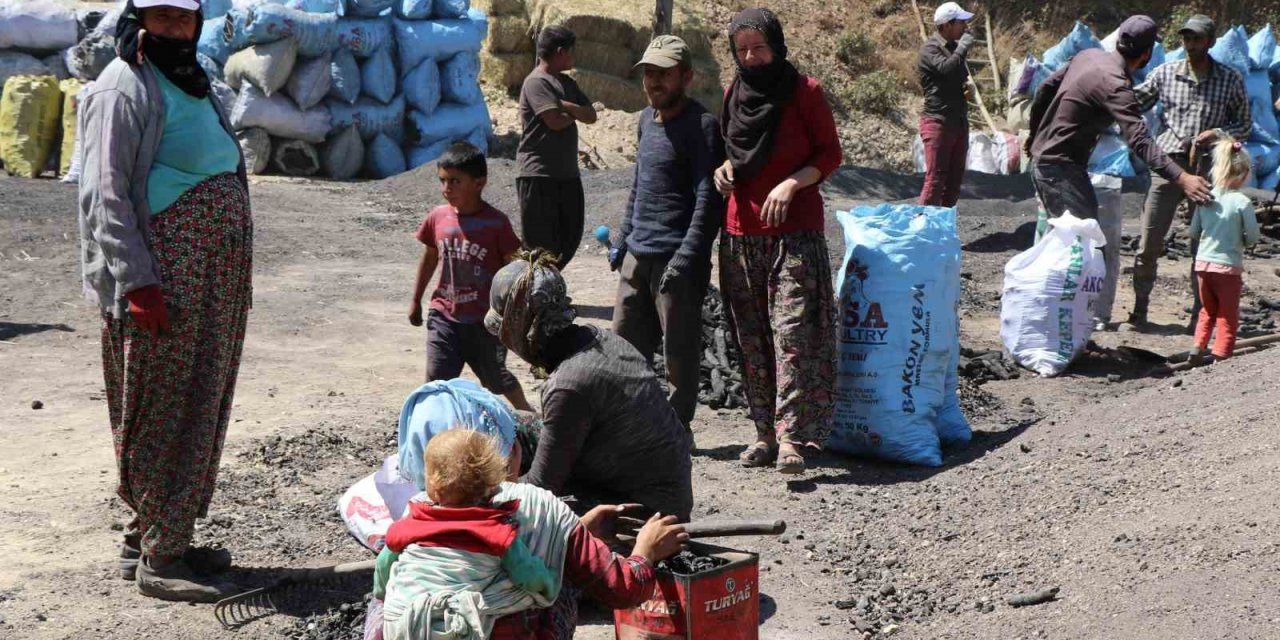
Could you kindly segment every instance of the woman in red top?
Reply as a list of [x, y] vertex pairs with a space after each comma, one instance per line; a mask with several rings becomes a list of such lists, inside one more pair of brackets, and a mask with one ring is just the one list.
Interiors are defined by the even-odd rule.
[[783, 473], [801, 473], [805, 468], [802, 450], [819, 450], [830, 430], [834, 406], [835, 358], [835, 303], [827, 243], [824, 236], [824, 205], [817, 185], [841, 165], [841, 152], [832, 111], [817, 80], [800, 74], [786, 59], [787, 50], [781, 25], [773, 13], [763, 8], [743, 10], [732, 20], [728, 32], [738, 73], [725, 95], [722, 124], [727, 160], [715, 173], [717, 188], [729, 198], [726, 222], [720, 245], [721, 287], [729, 302], [729, 314], [744, 356], [744, 383], [758, 440], [739, 457], [747, 467], [775, 465]]

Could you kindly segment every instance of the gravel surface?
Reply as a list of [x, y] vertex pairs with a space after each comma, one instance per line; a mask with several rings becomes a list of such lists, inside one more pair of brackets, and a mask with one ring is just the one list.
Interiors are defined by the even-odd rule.
[[[960, 207], [959, 230], [965, 247], [961, 342], [969, 351], [959, 397], [976, 430], [970, 446], [948, 451], [941, 469], [914, 468], [823, 454], [798, 478], [739, 466], [735, 459], [754, 433], [742, 410], [700, 408], [695, 419], [695, 519], [783, 517], [790, 531], [780, 538], [739, 538], [719, 543], [760, 554], [762, 638], [818, 640], [891, 636], [913, 638], [1256, 638], [1273, 636], [1279, 589], [1274, 573], [1280, 494], [1275, 488], [1280, 400], [1274, 382], [1280, 351], [1266, 351], [1163, 379], [1144, 377], [1148, 366], [1115, 350], [1125, 344], [1168, 354], [1187, 349], [1185, 261], [1162, 264], [1149, 333], [1099, 332], [1090, 351], [1064, 376], [1046, 380], [1024, 372], [1004, 380], [981, 361], [999, 348], [999, 294], [1004, 262], [1028, 245], [1036, 207], [1012, 180], [977, 181]], [[423, 335], [404, 320], [418, 247], [410, 235], [427, 209], [441, 200], [431, 172], [419, 171], [380, 183], [344, 184], [277, 179], [255, 179], [255, 302], [217, 494], [195, 541], [233, 550], [238, 569], [230, 576], [246, 589], [268, 583], [284, 568], [322, 566], [372, 557], [347, 535], [334, 509], [338, 495], [394, 451], [395, 419], [404, 396], [422, 379]], [[99, 366], [98, 317], [80, 300], [73, 189], [50, 182], [0, 179], [0, 357], [11, 374], [0, 381], [0, 426], [0, 553], [0, 638], [226, 638], [207, 607], [149, 601], [114, 575], [116, 547], [126, 513], [114, 496], [114, 472]], [[356, 583], [285, 603], [284, 612], [235, 632], [253, 638], [350, 638], [368, 586]], [[617, 281], [598, 250], [587, 243], [565, 276], [586, 322], [607, 325]], [[913, 198], [919, 179], [848, 168], [825, 189], [832, 208]], [[1249, 260], [1244, 314], [1260, 329], [1275, 318], [1280, 291], [1275, 259]], [[595, 224], [616, 224], [631, 172], [588, 173], [588, 233]], [[515, 214], [511, 163], [493, 162], [488, 197], [498, 207]], [[613, 638], [612, 625], [595, 616], [578, 631], [584, 640]], [[1058, 586], [1054, 601], [1014, 608], [1009, 598]], [[1135, 233], [1141, 195], [1125, 194], [1126, 232]], [[843, 240], [829, 215], [831, 252], [838, 261]], [[1133, 295], [1123, 274], [1116, 316]], [[512, 363], [527, 391], [534, 388], [527, 366]]]

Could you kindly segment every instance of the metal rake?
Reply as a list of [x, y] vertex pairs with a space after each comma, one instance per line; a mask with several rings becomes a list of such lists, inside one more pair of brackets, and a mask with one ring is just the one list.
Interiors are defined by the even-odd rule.
[[340, 583], [353, 576], [374, 571], [375, 559], [316, 568], [289, 570], [273, 583], [220, 600], [214, 607], [215, 618], [227, 629], [234, 629], [253, 621], [279, 613], [278, 603], [283, 598], [291, 595], [298, 589], [314, 588]]

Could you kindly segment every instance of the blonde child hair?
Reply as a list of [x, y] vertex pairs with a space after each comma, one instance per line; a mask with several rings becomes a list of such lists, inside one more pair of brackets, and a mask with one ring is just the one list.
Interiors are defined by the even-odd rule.
[[463, 428], [456, 428], [441, 433], [431, 438], [424, 454], [426, 482], [428, 495], [432, 501], [442, 506], [453, 507], [475, 506], [487, 504], [496, 493], [507, 475], [507, 462], [502, 456], [494, 439], [479, 432]]
[[1248, 179], [1251, 171], [1251, 158], [1248, 152], [1241, 143], [1229, 136], [1224, 136], [1217, 144], [1214, 150], [1213, 159], [1212, 176], [1214, 187], [1222, 191], [1237, 189]]

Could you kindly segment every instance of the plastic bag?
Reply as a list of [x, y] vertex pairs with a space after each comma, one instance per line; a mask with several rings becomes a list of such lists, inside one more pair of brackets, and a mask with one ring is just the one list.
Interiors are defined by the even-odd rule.
[[1102, 134], [1090, 157], [1087, 170], [1091, 173], [1127, 177], [1132, 177], [1136, 175], [1130, 156], [1130, 151], [1123, 139], [1116, 133], [1108, 132]]
[[0, 157], [4, 157], [4, 168], [11, 175], [35, 179], [42, 173], [55, 149], [60, 129], [59, 116], [63, 98], [57, 80], [52, 76], [13, 76], [6, 81], [0, 101]]
[[1004, 345], [1019, 364], [1045, 377], [1060, 375], [1084, 349], [1092, 331], [1096, 302], [1105, 281], [1106, 267], [1100, 248], [1105, 244], [1105, 238], [1097, 220], [1081, 220], [1069, 212], [1048, 221], [1049, 231], [1031, 248], [1013, 257], [1006, 265], [1001, 310], [1001, 337]]
[[231, 0], [202, 0], [201, 5], [201, 9], [203, 16], [206, 20], [210, 19], [223, 17], [228, 12], [232, 9], [233, 4]]
[[327, 96], [350, 104], [354, 104], [361, 93], [361, 74], [359, 64], [350, 50], [340, 48], [333, 53], [330, 70], [331, 76], [330, 89]]
[[432, 114], [442, 100], [441, 92], [440, 67], [434, 59], [426, 59], [406, 75], [402, 81], [405, 98], [411, 108], [427, 115]]
[[[838, 277], [838, 359], [835, 428], [827, 443], [832, 450], [929, 466], [941, 465], [941, 450], [936, 417], [947, 404], [947, 373], [958, 361], [957, 312], [961, 246], [956, 230], [955, 209], [909, 205], [880, 205], [836, 213], [845, 235], [845, 258]], [[948, 434], [959, 440], [958, 425], [948, 424]]]
[[1280, 140], [1280, 128], [1273, 103], [1272, 85], [1268, 73], [1264, 71], [1253, 71], [1244, 76], [1246, 92], [1248, 95], [1255, 132], [1259, 130], [1264, 134], [1260, 136], [1255, 133], [1250, 138], [1266, 142]]
[[383, 103], [387, 103], [395, 96], [397, 79], [395, 65], [390, 50], [390, 46], [374, 52], [361, 66], [361, 86], [364, 94], [374, 98]]
[[332, 80], [332, 59], [330, 53], [318, 57], [298, 61], [291, 76], [286, 85], [285, 90], [298, 107], [305, 110], [321, 103], [330, 92]]
[[[83, 156], [82, 140], [79, 131], [79, 119], [77, 114], [71, 159], [60, 182], [72, 184], [78, 184], [82, 172]], [[75, 99], [78, 112], [78, 105], [81, 104], [92, 88], [93, 82], [83, 84]]]
[[392, 26], [387, 20], [379, 19], [345, 19], [338, 22], [337, 31], [337, 38], [338, 46], [351, 51], [356, 57], [363, 58], [367, 57], [375, 51], [392, 42]]
[[338, 511], [351, 535], [360, 543], [376, 553], [381, 551], [385, 543], [385, 535], [390, 525], [405, 514], [409, 500], [419, 492], [414, 483], [402, 478], [399, 472], [397, 456], [393, 455], [386, 458], [379, 470], [354, 483], [338, 500]]
[[433, 4], [433, 0], [399, 0], [396, 9], [396, 15], [402, 18], [412, 20], [424, 20], [432, 17]]
[[73, 161], [77, 135], [78, 98], [84, 86], [81, 82], [75, 79], [64, 79], [58, 84], [62, 95], [61, 124], [62, 135], [59, 162], [59, 174], [66, 176], [69, 172]]
[[1277, 47], [1277, 40], [1269, 23], [1248, 39], [1248, 52], [1251, 70], [1267, 70], [1274, 64]]
[[214, 78], [211, 82], [211, 92], [223, 114], [227, 115], [228, 119], [230, 113], [238, 99], [237, 93], [224, 83]]
[[236, 91], [242, 91], [247, 80], [263, 92], [266, 96], [271, 96], [284, 87], [292, 74], [298, 51], [296, 43], [292, 40], [282, 40], [274, 43], [254, 45], [231, 56], [226, 65], [224, 71], [227, 84]]
[[1249, 44], [1242, 27], [1237, 27], [1229, 30], [1218, 39], [1216, 44], [1210, 50], [1210, 54], [1214, 60], [1235, 69], [1243, 77], [1247, 77], [1249, 73]]
[[262, 174], [267, 168], [271, 159], [271, 151], [272, 147], [270, 135], [265, 129], [254, 127], [237, 131], [236, 136], [244, 157], [247, 172], [254, 175]]
[[266, 96], [257, 87], [247, 83], [239, 94], [235, 106], [230, 113], [230, 120], [234, 129], [238, 130], [250, 127], [260, 127], [279, 137], [317, 143], [323, 142], [331, 128], [329, 111], [320, 105], [307, 110], [300, 109], [285, 95]]
[[273, 164], [280, 173], [287, 176], [306, 177], [316, 175], [320, 170], [320, 159], [316, 148], [310, 143], [299, 140], [284, 140], [274, 145], [274, 150], [272, 154]]
[[488, 154], [489, 138], [492, 131], [491, 122], [483, 126], [479, 127], [466, 136], [465, 141], [478, 149], [483, 153]]
[[397, 175], [406, 171], [406, 165], [404, 153], [393, 139], [385, 134], [378, 134], [366, 148], [365, 168], [370, 177], [381, 179]]
[[34, 57], [24, 53], [16, 52], [0, 51], [0, 89], [1, 91], [6, 80], [14, 76], [38, 76], [51, 75], [51, 72], [46, 65]]
[[1047, 68], [1033, 55], [1029, 55], [1019, 63], [1012, 63], [1009, 86], [1009, 97], [1012, 101], [1015, 96], [1022, 95], [1029, 97], [1033, 97], [1041, 84], [1053, 73]]
[[484, 100], [479, 86], [478, 77], [480, 69], [480, 61], [478, 56], [475, 52], [465, 51], [455, 55], [440, 65], [440, 80], [441, 92], [444, 100], [466, 105], [475, 104]]
[[74, 46], [78, 40], [79, 28], [74, 9], [65, 4], [48, 0], [26, 0], [20, 1], [0, 2], [0, 49], [20, 49], [34, 51], [59, 51]]
[[334, 14], [311, 13], [276, 4], [262, 4], [247, 12], [244, 24], [244, 41], [249, 45], [270, 43], [284, 39], [296, 40], [299, 53], [304, 56], [315, 57], [331, 51], [337, 45], [338, 17]]
[[349, 14], [356, 17], [365, 17], [369, 18], [378, 16], [387, 15], [392, 8], [396, 4], [396, 0], [347, 0]]
[[969, 133], [969, 142], [966, 166], [967, 170], [990, 174], [999, 174], [1000, 170], [995, 157], [994, 144], [990, 136], [983, 132], [974, 131]]
[[394, 20], [396, 42], [398, 47], [401, 68], [413, 68], [427, 58], [443, 60], [463, 51], [478, 51], [487, 33], [487, 19], [482, 12], [472, 10], [465, 19], [420, 21]]
[[283, 4], [291, 8], [310, 13], [328, 14], [332, 14], [340, 17], [345, 15], [345, 0], [286, 0]]
[[354, 124], [359, 130], [363, 140], [368, 141], [380, 134], [385, 134], [394, 140], [402, 140], [404, 136], [405, 103], [403, 96], [396, 96], [389, 104], [383, 104], [371, 98], [361, 97], [353, 106], [333, 99], [326, 102], [332, 117], [332, 130]]
[[461, 105], [443, 102], [430, 116], [416, 111], [409, 113], [407, 137], [416, 146], [430, 143], [438, 140], [449, 139], [453, 140], [460, 139], [472, 133], [476, 128], [490, 125], [489, 115], [486, 105], [482, 102], [475, 105]]
[[1043, 57], [1043, 63], [1051, 72], [1056, 71], [1064, 66], [1076, 55], [1080, 52], [1089, 49], [1101, 48], [1101, 43], [1087, 26], [1077, 20], [1070, 33], [1057, 44], [1046, 51]]
[[1265, 176], [1274, 172], [1280, 167], [1280, 143], [1273, 143], [1259, 142], [1251, 140], [1243, 144], [1251, 158], [1253, 176]]
[[452, 140], [447, 139], [436, 141], [428, 144], [415, 146], [409, 149], [406, 154], [407, 164], [407, 169], [414, 169], [430, 163], [436, 161], [453, 142]]
[[364, 144], [360, 137], [358, 129], [353, 125], [342, 129], [336, 134], [332, 135], [321, 150], [321, 157], [322, 169], [328, 177], [338, 180], [348, 180], [354, 178], [359, 172], [363, 164], [365, 153]]
[[467, 16], [470, 9], [470, 4], [469, 0], [435, 0], [433, 6], [432, 17], [438, 19], [459, 19]]
[[[204, 22], [196, 50], [224, 66], [235, 50], [226, 32], [227, 19], [225, 17], [208, 19]], [[114, 47], [114, 38], [111, 39]]]

